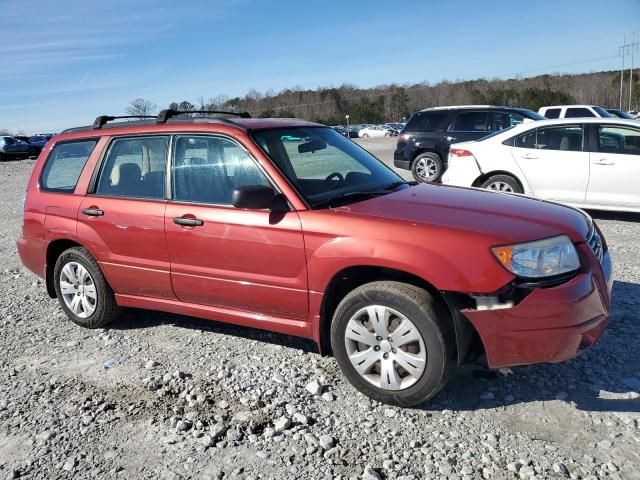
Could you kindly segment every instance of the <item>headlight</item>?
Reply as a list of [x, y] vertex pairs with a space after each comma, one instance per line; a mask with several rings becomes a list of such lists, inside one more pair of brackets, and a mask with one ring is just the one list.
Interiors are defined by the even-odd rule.
[[549, 277], [574, 271], [580, 267], [580, 262], [577, 253], [573, 244], [567, 236], [563, 235], [547, 239], [520, 244], [492, 248], [493, 253], [502, 265], [517, 276], [531, 278]]

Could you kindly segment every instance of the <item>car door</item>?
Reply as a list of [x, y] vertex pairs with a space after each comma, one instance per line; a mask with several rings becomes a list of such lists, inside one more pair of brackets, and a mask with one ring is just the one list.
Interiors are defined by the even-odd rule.
[[174, 141], [174, 154], [172, 162], [172, 199], [167, 206], [165, 226], [167, 243], [171, 260], [171, 274], [175, 295], [184, 302], [243, 311], [277, 318], [307, 320], [308, 302], [306, 260], [300, 220], [296, 212], [275, 213], [265, 210], [240, 210], [232, 206], [232, 193], [234, 188], [251, 185], [269, 185], [270, 181], [243, 147], [228, 137], [212, 135], [178, 135]]
[[488, 111], [462, 110], [455, 118], [453, 122], [449, 126], [447, 139], [451, 143], [458, 143], [466, 141], [476, 140], [485, 136], [489, 133], [488, 128]]
[[585, 198], [587, 186], [589, 179], [589, 154], [584, 147], [585, 136], [583, 124], [556, 125], [540, 128], [533, 128], [515, 137], [512, 152], [515, 160], [523, 172], [528, 183], [534, 195], [542, 198], [564, 202], [582, 203]]
[[640, 127], [636, 127], [611, 124], [593, 124], [594, 133], [590, 157], [590, 163], [591, 173], [587, 191], [586, 203], [593, 205], [599, 205], [613, 207], [627, 207], [640, 208]]
[[170, 136], [144, 136], [140, 137], [123, 137], [112, 140], [103, 159], [97, 179], [87, 195], [82, 201], [78, 213], [78, 236], [86, 241], [116, 293], [159, 298], [175, 298], [171, 285], [169, 256], [165, 240], [164, 221], [165, 205], [165, 177], [169, 140]]

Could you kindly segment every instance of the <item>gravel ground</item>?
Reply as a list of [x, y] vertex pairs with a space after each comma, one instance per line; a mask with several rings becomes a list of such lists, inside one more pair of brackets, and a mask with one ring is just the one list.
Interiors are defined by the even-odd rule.
[[[13, 243], [20, 230], [20, 209], [24, 186], [34, 161], [0, 163], [0, 262], [0, 478], [157, 478], [400, 479], [447, 478], [455, 479], [640, 478], [640, 354], [637, 349], [640, 330], [640, 216], [597, 215], [615, 260], [614, 310], [610, 327], [599, 343], [578, 359], [559, 365], [542, 365], [491, 372], [467, 365], [434, 400], [416, 409], [393, 408], [373, 402], [355, 391], [341, 375], [333, 359], [320, 357], [311, 343], [294, 338], [175, 315], [131, 310], [109, 330], [85, 331], [67, 320], [55, 300], [48, 299], [42, 281], [22, 268]], [[387, 161], [394, 141], [370, 140], [365, 146]]]

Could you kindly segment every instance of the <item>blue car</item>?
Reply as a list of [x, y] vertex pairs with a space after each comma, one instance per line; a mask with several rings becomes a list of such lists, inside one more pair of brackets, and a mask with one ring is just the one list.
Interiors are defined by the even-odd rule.
[[32, 147], [28, 143], [9, 136], [0, 136], [0, 161], [12, 159], [27, 158], [31, 155]]

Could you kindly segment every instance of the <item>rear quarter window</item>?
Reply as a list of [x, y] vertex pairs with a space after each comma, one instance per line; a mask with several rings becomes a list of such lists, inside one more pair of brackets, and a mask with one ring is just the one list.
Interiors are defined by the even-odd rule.
[[96, 145], [98, 140], [90, 140], [58, 143], [53, 148], [47, 160], [42, 172], [40, 179], [40, 189], [44, 191], [48, 191], [68, 193], [72, 193], [75, 189], [79, 177], [88, 159]]
[[425, 113], [417, 113], [412, 116], [403, 131], [410, 132], [431, 132], [436, 130], [444, 119], [448, 112], [427, 112]]

